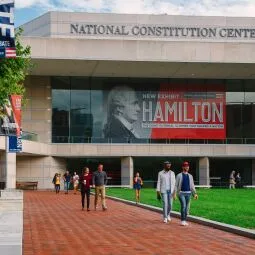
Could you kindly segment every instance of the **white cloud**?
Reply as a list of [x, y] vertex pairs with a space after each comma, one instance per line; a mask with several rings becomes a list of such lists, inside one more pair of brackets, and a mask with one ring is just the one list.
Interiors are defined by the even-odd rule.
[[50, 7], [50, 0], [49, 1], [47, 0], [48, 1], [42, 0], [15, 0], [15, 7], [19, 9], [19, 8], [36, 7], [41, 7], [46, 8]]
[[58, 0], [15, 0], [16, 6], [18, 8], [34, 7], [42, 9], [42, 12], [53, 10], [68, 11], [106, 12], [123, 13], [133, 13], [160, 14], [164, 13], [171, 14], [196, 15], [227, 16], [248, 16], [255, 17], [255, 0], [64, 0], [66, 1]]

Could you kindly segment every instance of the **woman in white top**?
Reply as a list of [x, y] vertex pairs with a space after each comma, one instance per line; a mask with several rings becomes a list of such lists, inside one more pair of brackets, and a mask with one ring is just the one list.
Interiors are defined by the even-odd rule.
[[79, 182], [79, 176], [75, 171], [73, 177], [74, 178], [72, 178], [74, 190], [74, 194], [76, 194], [78, 188]]

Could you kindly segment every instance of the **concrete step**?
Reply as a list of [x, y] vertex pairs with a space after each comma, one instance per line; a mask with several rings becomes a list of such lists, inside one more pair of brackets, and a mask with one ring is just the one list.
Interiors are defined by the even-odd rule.
[[23, 191], [19, 190], [0, 190], [0, 200], [11, 199], [17, 200], [19, 199], [23, 200]]
[[[21, 255], [22, 253], [22, 245], [23, 223], [23, 211], [0, 211], [0, 254], [3, 255]], [[1, 205], [0, 208], [1, 210]]]
[[17, 211], [23, 211], [23, 200], [21, 199], [0, 199], [0, 212]]

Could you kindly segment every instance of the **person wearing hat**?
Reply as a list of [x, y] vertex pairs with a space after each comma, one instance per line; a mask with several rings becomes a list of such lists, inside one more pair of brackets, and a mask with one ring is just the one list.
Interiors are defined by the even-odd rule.
[[177, 175], [176, 177], [176, 181], [174, 193], [174, 199], [176, 199], [177, 194], [181, 205], [181, 224], [182, 226], [186, 226], [188, 225], [187, 220], [186, 222], [190, 206], [190, 199], [192, 194], [196, 200], [198, 197], [195, 187], [193, 177], [192, 175], [188, 173], [189, 169], [189, 164], [187, 161], [182, 164], [182, 172]]
[[170, 213], [172, 208], [173, 197], [175, 185], [175, 174], [171, 169], [171, 162], [165, 160], [164, 165], [164, 169], [158, 173], [157, 189], [157, 193], [158, 199], [162, 198], [163, 210], [163, 218], [164, 218], [163, 222], [166, 223], [172, 220], [171, 219]]

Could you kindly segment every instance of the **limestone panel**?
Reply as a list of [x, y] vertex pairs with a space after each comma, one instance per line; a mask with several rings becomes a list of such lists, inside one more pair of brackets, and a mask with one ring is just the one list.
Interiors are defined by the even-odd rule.
[[[22, 120], [25, 125], [26, 121], [31, 121], [31, 111], [29, 110], [23, 110], [22, 113]], [[23, 127], [24, 129], [24, 126]]]
[[22, 112], [24, 110], [31, 111], [31, 99], [27, 97], [26, 96], [24, 103], [22, 107]]
[[81, 144], [74, 144], [73, 143], [72, 148], [70, 152], [71, 153], [70, 156], [75, 156], [82, 155], [84, 153], [83, 149], [83, 145]]
[[58, 144], [60, 145], [57, 145], [57, 154], [60, 155], [70, 155], [71, 153], [71, 145], [67, 144], [63, 145]]
[[49, 111], [46, 109], [42, 110], [32, 110], [31, 116], [33, 121], [36, 120], [41, 120], [47, 122], [49, 120], [51, 120], [51, 111]]
[[150, 152], [149, 146], [145, 145], [137, 145], [136, 148], [136, 154], [139, 155], [147, 156], [151, 153]]
[[187, 145], [187, 151], [190, 156], [200, 156], [201, 154], [201, 147], [200, 145], [196, 146], [198, 145]]
[[40, 97], [38, 98], [33, 98], [31, 101], [31, 105], [32, 109], [51, 109], [51, 100], [46, 97], [44, 98]]
[[57, 172], [63, 175], [66, 169], [66, 160], [62, 158], [45, 157], [41, 157], [31, 156], [33, 157], [25, 156], [19, 156], [17, 160], [17, 180], [20, 181], [38, 181], [38, 188], [40, 189], [44, 189], [53, 188], [52, 183], [52, 179], [55, 173]]
[[164, 150], [162, 149], [161, 151], [161, 147], [160, 147], [156, 145], [149, 145], [149, 154], [152, 155], [157, 155], [155, 156], [161, 155]]
[[172, 146], [175, 148], [173, 148], [174, 152], [174, 155], [179, 156], [179, 155], [184, 156], [185, 156], [189, 155], [188, 150], [189, 150], [188, 145], [184, 145], [186, 144], [182, 145], [176, 145]]
[[137, 149], [136, 145], [123, 145], [123, 149], [124, 155], [129, 156], [135, 155], [136, 153], [136, 147]]
[[111, 145], [111, 149], [110, 147], [111, 151], [111, 155], [125, 155], [124, 151], [124, 147], [121, 145]]
[[27, 90], [27, 95], [26, 93], [27, 98], [26, 103], [23, 107], [22, 127], [24, 131], [30, 132], [38, 134], [38, 140], [45, 142], [50, 142], [50, 138], [51, 126], [50, 124], [51, 120], [51, 109], [50, 86], [50, 78], [41, 76], [29, 76], [25, 82], [25, 86]]
[[44, 157], [31, 157], [30, 160], [30, 164], [31, 168], [39, 168], [44, 167]]
[[216, 156], [225, 156], [226, 154], [226, 149], [227, 149], [225, 145], [212, 145], [213, 147], [213, 155]]
[[44, 97], [45, 95], [45, 87], [40, 86], [36, 86], [35, 88], [35, 85], [31, 91], [31, 94], [32, 98], [40, 97]]
[[17, 164], [17, 178], [25, 178], [30, 176], [30, 166], [26, 167], [22, 167]]
[[110, 147], [106, 146], [103, 146], [97, 145], [97, 151], [98, 155], [103, 155], [101, 156], [106, 155], [110, 155], [111, 149], [110, 151]]
[[248, 155], [249, 155], [250, 152], [249, 147], [241, 145], [229, 145], [227, 148], [227, 155], [234, 155], [232, 156], [236, 155], [240, 156], [245, 155], [243, 156]]

